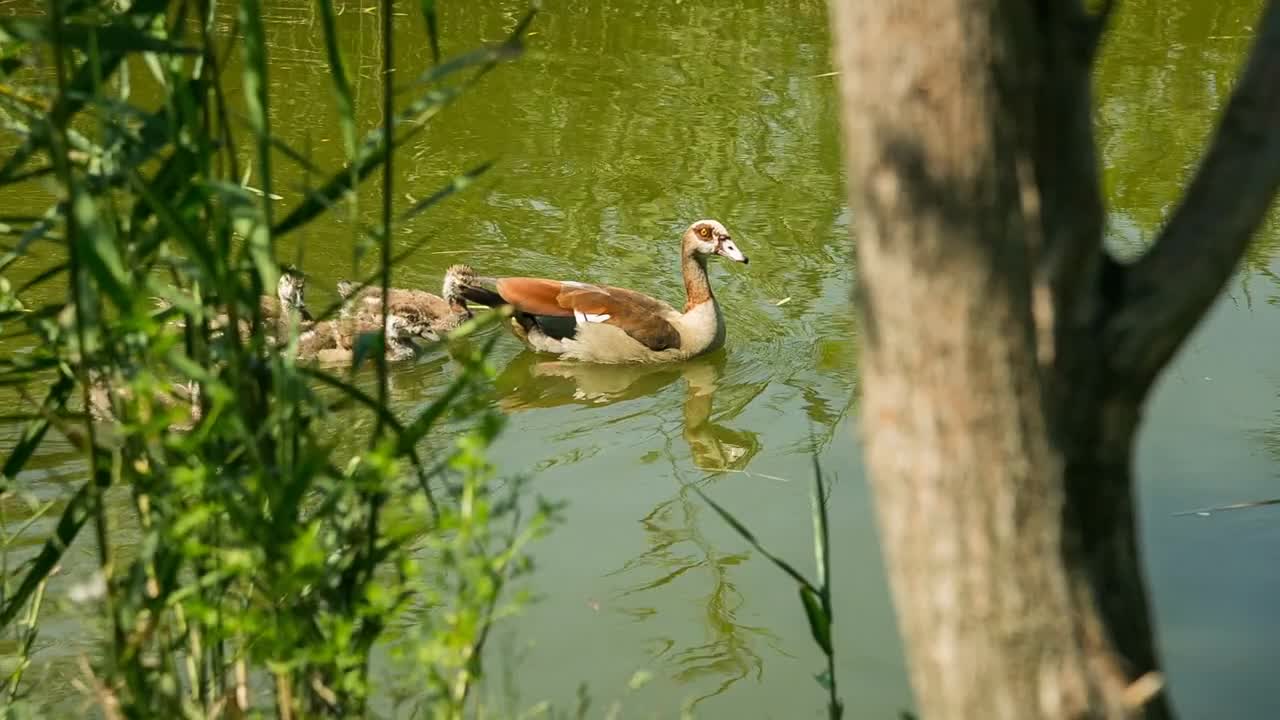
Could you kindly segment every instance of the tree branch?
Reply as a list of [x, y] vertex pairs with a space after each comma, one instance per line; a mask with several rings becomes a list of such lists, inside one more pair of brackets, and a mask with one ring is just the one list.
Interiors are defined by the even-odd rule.
[[1082, 3], [1065, 3], [1048, 0], [1035, 4], [1023, 59], [1035, 79], [1033, 93], [1027, 93], [1024, 110], [1025, 126], [1029, 131], [1028, 151], [1034, 170], [1034, 194], [1028, 195], [1024, 183], [1024, 212], [1040, 222], [1029, 233], [1035, 260], [1033, 301], [1039, 362], [1045, 371], [1047, 398], [1055, 408], [1066, 399], [1079, 379], [1078, 365], [1093, 355], [1081, 350], [1092, 343], [1080, 341], [1095, 330], [1094, 320], [1098, 313], [1098, 293], [1094, 291], [1102, 253], [1104, 210], [1093, 125], [1092, 66], [1111, 5], [1108, 1], [1099, 14], [1089, 14]]
[[1138, 388], [1145, 389], [1196, 327], [1236, 269], [1256, 229], [1262, 224], [1280, 181], [1280, 0], [1270, 0], [1263, 13], [1249, 60], [1224, 113], [1215, 136], [1181, 202], [1149, 252], [1129, 268], [1118, 306], [1107, 321], [1106, 343], [1112, 368]]

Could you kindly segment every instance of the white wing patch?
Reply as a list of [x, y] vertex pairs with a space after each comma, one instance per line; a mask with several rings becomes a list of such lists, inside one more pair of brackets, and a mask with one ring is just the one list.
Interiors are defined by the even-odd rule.
[[578, 324], [593, 323], [602, 323], [610, 319], [611, 315], [609, 314], [600, 314], [584, 313], [575, 309], [574, 314], [576, 320]]

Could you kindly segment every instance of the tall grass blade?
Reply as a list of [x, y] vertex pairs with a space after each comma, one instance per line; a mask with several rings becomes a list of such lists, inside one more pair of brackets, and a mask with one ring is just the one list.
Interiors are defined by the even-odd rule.
[[831, 602], [830, 571], [830, 552], [828, 528], [827, 499], [822, 473], [813, 436], [810, 431], [811, 455], [814, 472], [813, 511], [815, 554], [819, 577], [818, 586], [811, 584], [795, 569], [763, 548], [749, 529], [695, 486], [693, 489], [745, 539], [799, 584], [799, 594], [814, 641], [824, 653], [827, 667], [814, 678], [828, 693], [828, 720], [840, 720], [843, 715], [843, 704], [838, 695], [832, 634], [833, 610]]
[[249, 253], [264, 287], [274, 287], [278, 274], [272, 243], [271, 155], [270, 130], [268, 110], [268, 93], [269, 85], [265, 36], [262, 23], [262, 9], [260, 0], [240, 0], [239, 15], [244, 34], [242, 81], [249, 125], [255, 137], [261, 189], [261, 218], [253, 223], [248, 233], [247, 242]]
[[333, 0], [316, 0], [320, 13], [329, 71], [333, 84], [339, 119], [340, 128], [348, 162], [356, 156], [356, 127], [354, 117], [354, 104], [351, 90], [340, 51], [336, 26], [336, 15], [333, 5]]
[[[438, 190], [426, 198], [417, 202], [408, 210], [403, 213], [400, 218], [403, 221], [409, 219], [436, 204], [451, 195], [465, 190], [493, 166], [494, 161], [486, 161], [462, 174], [453, 178], [448, 185]], [[402, 258], [397, 255], [396, 262]]]
[[398, 92], [403, 93], [422, 87], [434, 85], [464, 69], [478, 66], [483, 74], [501, 61], [515, 58], [523, 52], [523, 43], [519, 34], [528, 26], [523, 21], [512, 34], [503, 42], [462, 53], [444, 62], [433, 66], [419, 74], [417, 78], [398, 88]]
[[[393, 198], [394, 174], [393, 170], [394, 154], [388, 151], [382, 162], [381, 229], [379, 241], [380, 285], [380, 318], [388, 318], [391, 275], [391, 238], [393, 231]], [[382, 144], [388, 148], [393, 147], [394, 129], [394, 106], [395, 98], [393, 86], [394, 61], [394, 0], [381, 0], [382, 38], [382, 101], [383, 107]], [[384, 327], [378, 336], [381, 341], [376, 361], [379, 403], [385, 405], [389, 396], [388, 364], [385, 352], [386, 336]], [[370, 520], [369, 535], [374, 535], [382, 499], [371, 495], [370, 504], [373, 509]], [[376, 424], [370, 443], [375, 445], [384, 430], [380, 419]]]
[[1280, 504], [1280, 498], [1249, 501], [1216, 506], [1202, 508], [1194, 510], [1180, 511], [1172, 514], [1175, 516], [1187, 516], [1192, 515], [1207, 516], [1213, 513], [1254, 508]]
[[272, 147], [279, 151], [298, 165], [310, 173], [314, 173], [319, 174], [324, 172], [307, 157], [298, 151], [289, 146], [286, 142], [275, 136], [269, 138]]
[[[217, 276], [218, 261], [208, 243], [192, 234], [181, 218], [178, 209], [171, 206], [167, 198], [173, 197], [175, 193], [167, 192], [163, 184], [155, 188], [139, 175], [135, 170], [131, 169], [128, 174], [131, 187], [137, 192], [144, 202], [139, 204], [150, 208], [157, 219], [172, 235], [198, 262], [202, 270], [210, 276]], [[149, 244], [144, 244], [143, 249], [149, 249]], [[162, 177], [156, 179], [163, 181]]]

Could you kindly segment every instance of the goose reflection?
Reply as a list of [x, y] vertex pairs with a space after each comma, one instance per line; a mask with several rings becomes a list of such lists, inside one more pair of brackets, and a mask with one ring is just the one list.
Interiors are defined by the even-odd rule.
[[[611, 366], [546, 360], [529, 352], [514, 357], [497, 379], [500, 406], [510, 412], [570, 405], [603, 406], [656, 394], [683, 379], [684, 383], [680, 434], [668, 433], [665, 454], [680, 485], [676, 493], [637, 519], [646, 534], [646, 549], [610, 575], [628, 580], [615, 598], [618, 611], [638, 622], [651, 622], [661, 614], [646, 650], [656, 662], [666, 666], [673, 681], [706, 687], [693, 704], [719, 694], [743, 679], [763, 675], [763, 660], [757, 649], [761, 641], [781, 653], [776, 637], [766, 628], [741, 623], [736, 616], [745, 601], [732, 576], [748, 557], [738, 542], [719, 550], [703, 530], [703, 522], [719, 522], [686, 483], [678, 446], [683, 441], [704, 484], [729, 472], [743, 472], [763, 447], [757, 433], [729, 426], [764, 390], [769, 382], [727, 382], [725, 353], [721, 352], [676, 365]], [[671, 633], [672, 613], [693, 610], [703, 636]], [[672, 605], [677, 582], [682, 598], [692, 582], [699, 600]]]
[[[757, 433], [727, 427], [722, 421], [734, 418], [762, 390], [767, 383], [746, 383], [722, 387], [726, 360], [723, 351], [679, 364], [647, 365], [609, 365], [550, 360], [529, 351], [513, 357], [495, 382], [501, 409], [510, 412], [569, 405], [604, 406], [653, 395], [683, 378], [686, 388], [683, 409], [683, 437], [696, 467], [708, 471], [743, 470], [762, 447]], [[731, 399], [730, 410], [720, 412], [719, 421], [713, 419], [713, 398], [718, 394]], [[668, 455], [674, 457], [674, 448], [668, 446]]]
[[[736, 430], [721, 423], [712, 421], [713, 400], [722, 375], [722, 366], [708, 362], [685, 367], [684, 376], [688, 385], [683, 409], [683, 438], [688, 445], [695, 465], [704, 471], [743, 470], [762, 448], [757, 433], [741, 430]], [[722, 394], [723, 398], [733, 400], [729, 408], [722, 410], [721, 417], [726, 420], [735, 417], [765, 388], [766, 383], [736, 385]]]

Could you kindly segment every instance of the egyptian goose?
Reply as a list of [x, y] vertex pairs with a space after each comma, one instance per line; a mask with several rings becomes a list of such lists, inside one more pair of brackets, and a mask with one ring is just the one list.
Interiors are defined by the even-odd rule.
[[[278, 279], [275, 297], [264, 295], [259, 298], [259, 316], [271, 337], [286, 329], [289, 320], [295, 319], [307, 325], [314, 319], [305, 304], [305, 276], [293, 268], [285, 268]], [[209, 324], [212, 331], [220, 331], [226, 328], [230, 321], [227, 313], [218, 313]], [[240, 320], [240, 333], [242, 338], [247, 338], [251, 327], [248, 319], [243, 317]], [[160, 310], [167, 310], [172, 304], [163, 298], [154, 298], [155, 305]], [[186, 323], [179, 321], [178, 326], [183, 327]]]
[[492, 307], [511, 305], [514, 311], [511, 331], [533, 351], [555, 354], [563, 358], [598, 363], [662, 362], [683, 360], [715, 350], [723, 344], [725, 333], [724, 318], [709, 284], [705, 262], [716, 254], [746, 264], [749, 259], [736, 247], [724, 225], [714, 220], [701, 220], [690, 225], [682, 236], [682, 269], [687, 298], [682, 312], [662, 301], [629, 289], [575, 282], [523, 277], [489, 278], [469, 277], [459, 284], [464, 299]]
[[[421, 325], [428, 339], [435, 340], [453, 330], [472, 317], [472, 313], [459, 291], [462, 284], [474, 281], [475, 272], [467, 265], [454, 265], [446, 271], [442, 285], [442, 297], [423, 290], [391, 288], [388, 294], [388, 314], [402, 316]], [[338, 294], [344, 299], [343, 316], [348, 317], [365, 317], [373, 319], [374, 323], [381, 312], [382, 288], [370, 286], [357, 290], [356, 284], [344, 280], [337, 283]]]
[[309, 322], [313, 320], [305, 302], [305, 294], [306, 278], [301, 272], [293, 268], [286, 268], [282, 272], [277, 284], [277, 292], [275, 297], [267, 295], [261, 296], [259, 300], [260, 317], [267, 323], [276, 323], [288, 317], [288, 313], [295, 313], [303, 321]]
[[[376, 333], [379, 328], [378, 315], [370, 315], [332, 319], [314, 323], [298, 336], [296, 358], [303, 361], [317, 361], [324, 364], [349, 362], [354, 357], [355, 349], [361, 335]], [[412, 341], [411, 337], [427, 337], [428, 329], [423, 322], [403, 315], [389, 314], [385, 323], [386, 357], [389, 361], [399, 361], [411, 358], [417, 353]]]
[[[175, 419], [168, 427], [170, 431], [181, 432], [190, 431], [202, 418], [199, 384], [189, 380], [185, 383], [172, 383], [169, 390], [158, 392], [150, 397], [153, 412], [167, 412], [182, 405], [186, 406], [185, 419]], [[90, 371], [90, 384], [88, 398], [88, 408], [89, 414], [95, 422], [113, 424], [117, 422], [113, 400], [127, 402], [133, 398], [132, 389], [126, 384], [109, 386], [103, 374], [97, 371]]]

